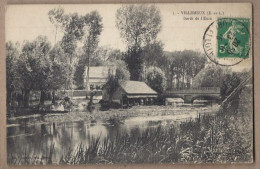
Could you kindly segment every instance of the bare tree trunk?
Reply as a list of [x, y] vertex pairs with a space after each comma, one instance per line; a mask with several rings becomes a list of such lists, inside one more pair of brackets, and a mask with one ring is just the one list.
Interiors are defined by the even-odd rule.
[[7, 92], [7, 100], [6, 98], [7, 102], [8, 107], [9, 106], [11, 102], [11, 98], [12, 92], [8, 87]]
[[186, 88], [185, 85], [185, 74], [183, 74], [182, 79], [182, 89]]
[[31, 90], [25, 89], [23, 93], [23, 101], [24, 107], [29, 107], [29, 97], [30, 91]]
[[56, 40], [57, 32], [57, 27], [56, 25], [55, 37], [55, 43], [53, 44], [56, 44]]
[[177, 78], [177, 85], [176, 86], [178, 90], [180, 87], [180, 80], [178, 76]]
[[89, 79], [90, 63], [90, 57], [88, 54], [88, 59], [87, 72], [86, 84], [86, 88], [87, 92], [90, 90]]
[[52, 104], [55, 104], [56, 103], [55, 94], [55, 90], [53, 90], [52, 93]]
[[190, 77], [188, 75], [186, 79], [187, 83], [186, 81], [187, 85], [187, 88], [190, 89]]
[[40, 98], [39, 106], [40, 105], [44, 105], [46, 95], [45, 91], [41, 91]]
[[169, 88], [172, 89], [173, 87], [173, 75], [170, 75], [170, 79]]

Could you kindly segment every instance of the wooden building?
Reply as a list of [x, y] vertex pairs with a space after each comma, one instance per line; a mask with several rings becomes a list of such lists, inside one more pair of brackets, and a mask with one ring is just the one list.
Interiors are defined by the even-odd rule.
[[[119, 86], [119, 87], [114, 93], [112, 97], [112, 101], [115, 102], [119, 103], [123, 106], [124, 105], [147, 105], [152, 104], [154, 103], [154, 99], [158, 96], [157, 92], [150, 88], [145, 82], [135, 81], [126, 81]], [[104, 88], [103, 93], [103, 98], [105, 101], [109, 101], [109, 96]]]

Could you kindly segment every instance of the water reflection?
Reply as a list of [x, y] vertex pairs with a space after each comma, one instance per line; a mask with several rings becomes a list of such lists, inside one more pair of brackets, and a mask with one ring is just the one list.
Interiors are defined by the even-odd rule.
[[7, 144], [8, 156], [22, 156], [26, 155], [31, 157], [36, 156], [43, 157], [47, 157], [50, 152], [50, 147], [54, 145], [54, 150], [52, 158], [52, 161], [58, 163], [62, 156], [64, 156], [70, 151], [74, 151], [79, 144], [82, 144], [86, 146], [90, 143], [91, 139], [100, 138], [101, 141], [107, 138], [111, 139], [115, 138], [119, 134], [124, 134], [135, 135], [139, 136], [148, 128], [156, 127], [161, 126], [165, 127], [170, 126], [169, 124], [175, 125], [179, 123], [184, 120], [195, 118], [199, 115], [197, 109], [193, 109], [193, 111], [189, 113], [183, 114], [167, 115], [161, 116], [135, 117], [126, 119], [123, 124], [111, 125], [102, 121], [100, 121], [93, 123], [87, 123], [83, 121], [72, 122], [54, 123], [29, 123], [35, 118], [44, 118], [40, 117], [18, 118], [14, 120], [9, 121], [9, 127], [7, 127]]

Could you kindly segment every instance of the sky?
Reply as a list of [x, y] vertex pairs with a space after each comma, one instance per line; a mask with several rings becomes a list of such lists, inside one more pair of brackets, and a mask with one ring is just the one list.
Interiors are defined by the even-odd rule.
[[[48, 19], [48, 11], [56, 7], [63, 7], [66, 13], [72, 13], [76, 12], [80, 15], [84, 15], [96, 9], [100, 14], [102, 18], [103, 30], [100, 36], [100, 41], [99, 46], [106, 46], [123, 51], [127, 49], [123, 38], [120, 37], [120, 33], [116, 26], [116, 17], [115, 17], [117, 9], [121, 7], [121, 4], [94, 4], [74, 5], [70, 4], [64, 5], [58, 5], [52, 4], [40, 5], [9, 5], [6, 9], [6, 19], [5, 23], [6, 27], [6, 35], [5, 40], [14, 42], [18, 41], [22, 44], [24, 40], [33, 41], [37, 36], [42, 35], [47, 36], [48, 40], [53, 44], [55, 43], [55, 28]], [[209, 4], [193, 4], [193, 6], [186, 4], [156, 4], [156, 7], [160, 10], [162, 22], [162, 28], [158, 35], [157, 39], [161, 41], [164, 45], [164, 51], [171, 51], [194, 50], [204, 52], [203, 47], [203, 36], [206, 29], [212, 22], [222, 15], [211, 16], [212, 20], [202, 20], [198, 21], [194, 20], [186, 20], [182, 19], [193, 15], [182, 14], [183, 11], [199, 11], [224, 12], [225, 17], [251, 17], [249, 12], [240, 4]], [[57, 40], [62, 39], [62, 34], [60, 30], [57, 36]], [[199, 17], [203, 15], [195, 15]]]
[[[87, 5], [11, 5], [7, 7], [6, 20], [6, 41], [16, 41], [23, 42], [23, 40], [33, 40], [39, 35], [46, 35], [50, 41], [54, 44], [55, 27], [50, 22], [48, 16], [48, 11], [58, 6], [63, 7], [66, 13], [72, 13], [76, 12], [83, 15], [90, 12], [90, 11], [97, 10], [103, 18], [102, 22], [104, 27], [100, 37], [100, 46], [104, 46], [108, 45], [114, 48], [118, 48], [125, 51], [126, 46], [123, 40], [120, 36], [120, 31], [115, 27], [116, 22], [115, 20], [116, 10], [122, 6], [120, 5], [92, 5]], [[208, 26], [210, 22], [206, 22], [184, 21], [182, 17], [173, 15], [173, 13], [177, 8], [171, 5], [161, 4], [157, 6], [161, 12], [162, 24], [162, 29], [158, 36], [158, 40], [162, 41], [164, 45], [164, 49], [167, 51], [171, 51], [189, 49], [198, 50], [202, 51], [202, 37], [206, 27]], [[57, 38], [60, 39], [63, 34], [59, 34]], [[185, 40], [185, 44], [181, 43]]]

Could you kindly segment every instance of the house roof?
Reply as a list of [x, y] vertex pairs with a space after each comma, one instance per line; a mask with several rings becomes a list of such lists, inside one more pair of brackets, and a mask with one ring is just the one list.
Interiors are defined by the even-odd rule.
[[[109, 68], [107, 67], [101, 66], [97, 66], [99, 67], [90, 67], [89, 72], [89, 78], [91, 79], [95, 78], [93, 79], [107, 79], [109, 71]], [[85, 73], [85, 77], [87, 74], [87, 68], [86, 66]]]
[[120, 85], [123, 90], [128, 94], [155, 94], [156, 96], [157, 92], [150, 88], [145, 82], [135, 81], [126, 81], [124, 82]]

